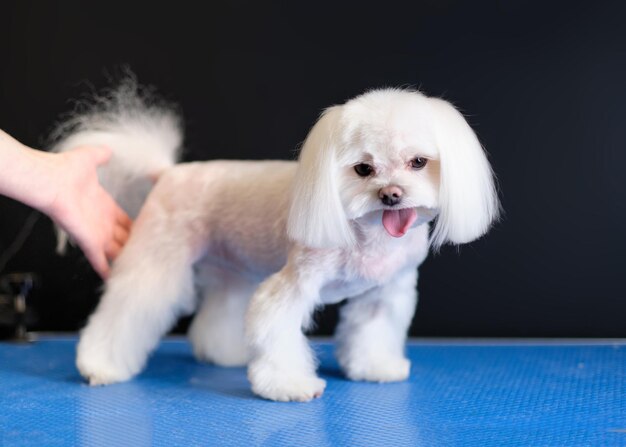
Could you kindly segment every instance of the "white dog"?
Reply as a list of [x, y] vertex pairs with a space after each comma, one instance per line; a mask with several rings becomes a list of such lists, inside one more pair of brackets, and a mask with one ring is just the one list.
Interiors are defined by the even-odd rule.
[[82, 333], [78, 347], [77, 367], [93, 386], [128, 380], [142, 370], [151, 351], [180, 315], [198, 310], [189, 332], [196, 358], [226, 366], [247, 365], [253, 392], [267, 399], [282, 401], [308, 401], [323, 394], [325, 381], [316, 376], [316, 361], [303, 332], [309, 325], [315, 307], [347, 299], [337, 331], [337, 358], [349, 379], [381, 382], [406, 380], [411, 362], [403, 354], [405, 338], [416, 306], [417, 269], [432, 246], [467, 243], [483, 235], [500, 212], [493, 174], [479, 141], [460, 113], [445, 101], [415, 91], [388, 89], [371, 91], [325, 111], [307, 136], [298, 161], [211, 161], [173, 165], [182, 139], [176, 115], [162, 106], [146, 104], [129, 81], [105, 100], [99, 100], [93, 109], [65, 123], [56, 151], [84, 144], [110, 146], [116, 158], [102, 173], [102, 181], [131, 214], [136, 213], [153, 179], [157, 181], [138, 214], [130, 239], [114, 265], [100, 304]]

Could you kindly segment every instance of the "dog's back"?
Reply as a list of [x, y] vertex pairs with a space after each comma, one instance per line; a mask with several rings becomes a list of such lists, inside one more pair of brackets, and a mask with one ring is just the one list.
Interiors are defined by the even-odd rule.
[[157, 223], [171, 218], [176, 220], [176, 234], [162, 234], [162, 238], [182, 237], [182, 233], [190, 234], [194, 245], [212, 261], [235, 270], [258, 276], [262, 278], [280, 269], [286, 261], [288, 246], [286, 224], [293, 179], [296, 171], [296, 162], [272, 160], [258, 161], [217, 160], [180, 164], [169, 170], [160, 178], [137, 222], [136, 228], [143, 227], [146, 219], [154, 220], [158, 213]]

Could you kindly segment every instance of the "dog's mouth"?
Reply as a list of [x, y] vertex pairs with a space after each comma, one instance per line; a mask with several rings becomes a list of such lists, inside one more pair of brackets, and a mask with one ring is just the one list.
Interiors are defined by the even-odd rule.
[[382, 223], [385, 229], [390, 236], [398, 238], [404, 236], [409, 229], [418, 218], [417, 211], [415, 208], [405, 208], [403, 209], [384, 209], [382, 217]]

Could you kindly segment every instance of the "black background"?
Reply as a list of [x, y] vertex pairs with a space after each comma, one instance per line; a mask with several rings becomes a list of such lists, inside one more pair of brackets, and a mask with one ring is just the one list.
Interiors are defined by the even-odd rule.
[[[294, 152], [321, 110], [377, 86], [417, 86], [429, 94], [448, 98], [463, 110], [488, 151], [500, 185], [504, 217], [488, 236], [459, 250], [449, 246], [427, 260], [420, 270], [420, 302], [412, 330], [415, 335], [462, 336], [626, 336], [626, 290], [622, 252], [626, 246], [626, 148], [626, 3], [489, 1], [485, 2], [440, 1], [396, 3], [247, 2], [230, 1], [148, 4], [141, 7], [131, 2], [39, 2], [20, 0], [0, 4], [0, 127], [29, 146], [40, 147], [55, 118], [72, 107], [68, 99], [107, 85], [107, 76], [128, 63], [142, 83], [158, 86], [159, 93], [181, 105], [186, 119], [186, 160], [221, 158], [294, 158]], [[42, 216], [19, 253], [11, 259], [5, 270], [39, 272], [41, 283], [34, 300], [40, 317], [38, 329], [67, 330], [79, 328], [96, 302], [99, 281], [78, 252], [64, 258], [54, 254], [54, 236], [48, 219]], [[0, 197], [0, 250], [7, 248], [31, 211], [8, 199]], [[335, 307], [319, 317], [319, 333], [329, 333], [336, 317]]]

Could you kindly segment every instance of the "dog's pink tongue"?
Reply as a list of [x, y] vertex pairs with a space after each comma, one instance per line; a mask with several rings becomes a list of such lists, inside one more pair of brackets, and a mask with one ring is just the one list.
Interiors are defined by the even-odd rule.
[[417, 218], [417, 211], [413, 208], [405, 208], [407, 209], [393, 210], [385, 210], [383, 213], [382, 222], [384, 227], [389, 234], [394, 237], [402, 237], [407, 231]]

